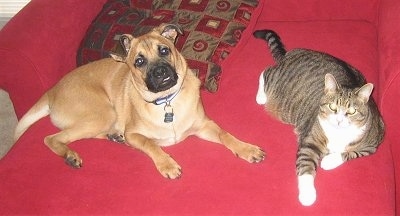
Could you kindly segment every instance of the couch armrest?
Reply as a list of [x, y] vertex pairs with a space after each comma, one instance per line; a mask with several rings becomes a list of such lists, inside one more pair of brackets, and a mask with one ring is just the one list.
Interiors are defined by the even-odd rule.
[[[400, 127], [400, 116], [399, 114], [400, 106], [400, 27], [398, 24], [400, 21], [400, 1], [396, 0], [383, 0], [380, 6], [379, 29], [379, 45], [380, 67], [380, 73], [381, 77], [380, 84], [381, 88], [380, 93], [380, 106], [384, 119], [386, 127], [385, 143], [391, 144], [391, 147], [394, 164], [394, 169], [400, 169], [400, 135], [399, 131]], [[400, 174], [399, 170], [395, 170], [396, 185], [400, 184]], [[396, 206], [400, 206], [400, 193], [396, 191]]]
[[51, 86], [63, 75], [72, 69], [76, 66], [76, 55], [77, 49], [89, 25], [101, 9], [106, 0], [66, 0], [62, 1], [46, 0], [33, 0], [13, 18], [9, 22], [0, 32], [0, 87], [9, 93], [17, 115], [19, 117], [39, 98], [41, 94]]
[[263, 12], [258, 21], [276, 21], [280, 22], [301, 21], [346, 20], [363, 20], [367, 22], [375, 23], [377, 19], [377, 10], [380, 0], [370, 0], [366, 2], [365, 0], [300, 0], [266, 0]]

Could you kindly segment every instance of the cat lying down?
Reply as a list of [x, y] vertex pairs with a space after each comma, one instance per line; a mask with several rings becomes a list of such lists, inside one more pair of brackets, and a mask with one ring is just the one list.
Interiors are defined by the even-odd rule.
[[256, 98], [257, 103], [264, 105], [267, 111], [282, 122], [294, 125], [298, 140], [298, 147], [296, 161], [296, 170], [298, 178], [299, 200], [303, 206], [312, 205], [316, 199], [316, 192], [314, 181], [318, 164], [325, 170], [334, 169], [346, 161], [374, 153], [384, 137], [384, 124], [376, 104], [371, 95], [374, 84], [368, 83], [359, 71], [343, 61], [325, 53], [304, 49], [297, 49], [286, 51], [278, 35], [270, 30], [259, 30], [254, 32], [254, 36], [266, 41], [277, 64], [264, 70], [260, 75], [258, 92]]

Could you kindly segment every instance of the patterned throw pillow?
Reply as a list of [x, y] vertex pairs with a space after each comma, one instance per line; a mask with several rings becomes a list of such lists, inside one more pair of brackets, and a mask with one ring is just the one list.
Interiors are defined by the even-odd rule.
[[232, 51], [240, 40], [243, 32], [248, 25], [258, 4], [259, 0], [174, 0], [155, 0], [151, 1], [135, 0], [109, 0], [105, 5], [103, 9], [91, 25], [78, 51], [77, 62], [80, 65], [102, 58], [107, 57], [109, 52], [114, 46], [120, 35], [125, 33], [129, 33], [135, 36], [142, 34], [163, 23], [173, 23], [178, 24], [184, 29], [184, 35], [177, 38], [176, 46], [181, 52], [186, 59], [190, 67], [202, 81], [202, 87], [211, 92], [217, 91], [221, 72], [220, 64]]

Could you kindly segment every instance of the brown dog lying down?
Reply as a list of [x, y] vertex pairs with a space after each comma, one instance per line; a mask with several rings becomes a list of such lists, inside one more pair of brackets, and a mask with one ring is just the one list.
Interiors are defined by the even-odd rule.
[[265, 154], [259, 147], [240, 141], [222, 129], [205, 115], [199, 93], [200, 82], [190, 69], [182, 55], [174, 47], [175, 38], [183, 32], [179, 27], [169, 24], [163, 24], [146, 34], [136, 38], [130, 35], [121, 35], [120, 42], [125, 55], [111, 54], [112, 58], [102, 59], [77, 68], [68, 74], [57, 84], [43, 95], [39, 100], [22, 118], [17, 125], [15, 136], [16, 141], [34, 122], [50, 114], [52, 123], [62, 130], [55, 134], [45, 137], [44, 142], [56, 154], [65, 158], [66, 164], [76, 168], [82, 167], [82, 160], [79, 155], [68, 147], [69, 142], [86, 138], [95, 138], [108, 139], [119, 142], [123, 142], [146, 153], [153, 161], [159, 172], [165, 177], [173, 179], [178, 178], [181, 174], [181, 168], [176, 161], [163, 151], [161, 147], [176, 144], [190, 135], [195, 135], [203, 139], [217, 143], [221, 143], [238, 156], [249, 162], [261, 162], [264, 158]]

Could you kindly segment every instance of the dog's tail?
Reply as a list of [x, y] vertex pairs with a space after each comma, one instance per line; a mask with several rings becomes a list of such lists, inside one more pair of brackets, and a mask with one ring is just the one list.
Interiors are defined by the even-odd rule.
[[34, 123], [42, 118], [50, 114], [48, 95], [44, 94], [32, 107], [19, 121], [16, 127], [14, 135], [14, 141], [15, 143], [29, 127]]
[[278, 63], [283, 59], [287, 52], [284, 46], [281, 41], [280, 37], [274, 31], [270, 30], [257, 30], [253, 33], [253, 37], [262, 39], [266, 41], [269, 47], [273, 57], [276, 62]]

